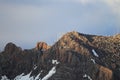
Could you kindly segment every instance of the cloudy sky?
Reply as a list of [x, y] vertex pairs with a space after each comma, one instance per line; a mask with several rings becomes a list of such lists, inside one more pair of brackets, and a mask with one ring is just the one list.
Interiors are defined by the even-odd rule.
[[77, 31], [83, 33], [89, 34], [104, 35], [113, 35], [117, 33], [120, 33], [120, 0], [0, 0], [0, 49], [2, 50], [5, 45], [9, 42], [12, 42], [25, 49], [26, 48], [33, 48], [38, 41], [44, 41], [51, 45], [62, 35], [67, 32], [72, 31]]

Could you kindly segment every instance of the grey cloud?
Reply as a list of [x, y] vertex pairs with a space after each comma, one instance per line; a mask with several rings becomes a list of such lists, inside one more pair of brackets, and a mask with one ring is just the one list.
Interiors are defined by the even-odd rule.
[[53, 44], [57, 39], [59, 34], [64, 33], [68, 32], [66, 31], [71, 31], [75, 30], [84, 33], [93, 34], [97, 34], [102, 35], [109, 34], [111, 35], [116, 33], [116, 29], [120, 29], [118, 26], [120, 26], [118, 23], [120, 19], [120, 18], [116, 17], [115, 16], [110, 8], [104, 4], [100, 3], [95, 4], [83, 5], [78, 4], [77, 0], [75, 1], [77, 2], [73, 3], [73, 0], [70, 2], [66, 0], [66, 2], [64, 1], [56, 1], [54, 0], [47, 2], [48, 0], [43, 1], [39, 2], [43, 6], [36, 4], [37, 0], [33, 5], [32, 2], [34, 0], [28, 1], [29, 3], [22, 4], [25, 2], [23, 1], [16, 3], [12, 0], [10, 4], [9, 2], [7, 3], [3, 2], [2, 6], [1, 4], [0, 7], [0, 42], [0, 47], [3, 47], [5, 44], [6, 43], [10, 41], [14, 42], [24, 48], [29, 47], [29, 48], [34, 47], [35, 43], [38, 41], [43, 41], [41, 40], [48, 42], [49, 44]]

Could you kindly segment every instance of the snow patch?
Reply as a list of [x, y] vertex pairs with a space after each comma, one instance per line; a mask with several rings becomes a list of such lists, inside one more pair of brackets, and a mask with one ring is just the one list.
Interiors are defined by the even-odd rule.
[[4, 77], [3, 75], [1, 80], [11, 80], [7, 78], [8, 77], [4, 75]]
[[42, 78], [42, 80], [48, 80], [52, 75], [56, 73], [56, 66], [54, 66], [45, 77]]
[[[30, 77], [31, 71], [29, 74], [25, 75], [24, 74], [24, 73], [21, 74], [15, 77], [13, 80], [41, 80], [41, 78], [39, 77], [42, 72], [42, 71], [34, 78], [35, 77]], [[6, 76], [2, 76], [2, 79], [0, 80], [11, 80], [6, 77]]]
[[20, 76], [19, 74], [17, 77], [16, 76], [14, 80], [34, 80], [33, 77], [30, 77], [31, 71], [29, 74], [25, 75], [24, 74], [23, 72]]
[[[25, 75], [24, 74], [23, 72], [22, 74], [15, 77], [14, 80], [41, 80], [41, 78], [39, 78], [39, 77], [41, 73], [40, 73], [34, 78], [35, 77], [30, 77], [31, 71], [29, 74]], [[4, 80], [6, 80], [5, 78]]]
[[90, 60], [95, 64], [96, 64], [95, 60], [93, 59]]
[[58, 64], [61, 63], [56, 60], [52, 60], [52, 64]]
[[94, 56], [99, 57], [99, 56], [95, 51], [93, 48], [92, 51], [93, 52]]
[[41, 78], [39, 78], [39, 77], [41, 73], [39, 73], [34, 80], [41, 80]]
[[24, 74], [25, 73], [23, 73], [19, 75], [14, 78], [14, 80], [20, 80]]
[[92, 78], [86, 74], [82, 76], [84, 77], [82, 78], [89, 78], [87, 79], [92, 80]]
[[35, 66], [34, 64], [34, 71], [37, 67], [36, 64]]

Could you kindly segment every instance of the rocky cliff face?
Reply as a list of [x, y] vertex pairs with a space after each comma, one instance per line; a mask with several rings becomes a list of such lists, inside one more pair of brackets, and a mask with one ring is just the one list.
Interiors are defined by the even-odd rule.
[[[5, 48], [5, 50], [1, 53], [0, 54], [0, 76], [2, 80], [5, 80], [4, 76], [12, 80], [25, 80], [23, 77], [27, 76], [28, 78], [26, 80], [120, 80], [120, 36], [119, 34], [114, 36], [103, 36], [89, 35], [83, 34], [76, 32], [72, 31], [74, 32], [68, 32], [67, 34], [63, 35], [63, 37], [52, 46], [48, 46], [45, 42], [38, 42], [35, 48], [28, 50], [23, 50], [12, 43], [8, 43]], [[19, 76], [21, 78], [18, 78], [18, 74]]]

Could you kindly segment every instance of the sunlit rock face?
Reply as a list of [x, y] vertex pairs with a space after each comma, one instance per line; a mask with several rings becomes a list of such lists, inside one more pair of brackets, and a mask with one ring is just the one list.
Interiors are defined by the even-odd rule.
[[39, 42], [37, 43], [35, 48], [26, 50], [23, 50], [19, 47], [12, 43], [8, 43], [5, 48], [3, 52], [0, 53], [0, 74], [1, 80], [5, 80], [9, 79], [14, 80], [60, 80], [120, 80], [120, 34], [112, 36], [101, 36], [84, 34], [73, 31], [74, 32], [69, 32], [64, 35], [55, 44], [51, 46], [48, 46], [47, 43], [43, 42]]
[[48, 43], [42, 42], [38, 42], [36, 46], [36, 50], [44, 51], [50, 48], [51, 47], [46, 44]]

